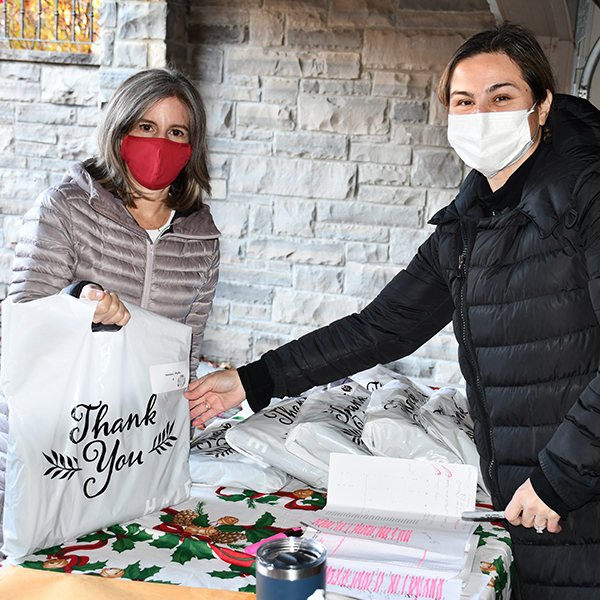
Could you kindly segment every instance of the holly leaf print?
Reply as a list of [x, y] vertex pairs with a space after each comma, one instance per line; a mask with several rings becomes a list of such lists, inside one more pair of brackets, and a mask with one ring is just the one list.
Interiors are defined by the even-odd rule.
[[[58, 545], [53, 547], [42, 549], [33, 553], [35, 555], [53, 556], [54, 555], [62, 549], [62, 546]], [[77, 541], [84, 541], [86, 540], [82, 540], [78, 539]]]
[[201, 514], [191, 522], [198, 527], [207, 527], [210, 525], [208, 515], [204, 514]]
[[177, 563], [184, 564], [193, 558], [204, 559], [210, 559], [214, 558], [214, 554], [206, 542], [189, 538], [185, 538], [183, 542], [175, 551], [172, 556], [172, 561]]
[[157, 573], [161, 570], [161, 567], [155, 566], [140, 569], [140, 560], [135, 563], [127, 566], [124, 570], [124, 577], [128, 579], [139, 581], [144, 581]]
[[259, 541], [267, 538], [273, 535], [272, 531], [265, 529], [258, 529], [254, 528], [246, 531], [246, 537], [248, 541], [251, 544], [255, 543]]
[[153, 540], [149, 545], [160, 549], [161, 548], [174, 549], [179, 543], [179, 536], [169, 533], [165, 533], [165, 534]]
[[254, 526], [256, 528], [262, 528], [270, 526], [274, 524], [276, 520], [274, 516], [270, 512], [265, 512], [256, 522]]
[[25, 561], [21, 563], [20, 562], [20, 566], [27, 568], [41, 570], [43, 569], [43, 563], [46, 561]]
[[[97, 531], [97, 532], [89, 534], [81, 538], [77, 538], [77, 542], [82, 542], [89, 543], [97, 541], [101, 541], [108, 540], [114, 537], [114, 535], [103, 531]], [[61, 548], [60, 546], [55, 548]]]
[[134, 523], [127, 526], [127, 537], [135, 542], [143, 542], [152, 539], [152, 535], [150, 534], [138, 524]]
[[240, 575], [239, 573], [235, 573], [230, 571], [212, 571], [207, 573], [212, 577], [223, 579], [233, 579], [239, 577]]
[[272, 505], [277, 503], [279, 499], [277, 496], [272, 495], [268, 495], [256, 499], [255, 501], [256, 503], [265, 504], [270, 504]]
[[256, 593], [256, 585], [248, 585], [238, 589], [239, 592], [253, 593]]

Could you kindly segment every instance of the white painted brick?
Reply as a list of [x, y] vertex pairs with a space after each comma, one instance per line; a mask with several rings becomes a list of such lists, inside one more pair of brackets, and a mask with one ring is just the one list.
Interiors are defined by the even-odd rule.
[[301, 94], [299, 98], [299, 126], [303, 129], [337, 133], [354, 134], [378, 135], [387, 133], [389, 126], [387, 115], [387, 101], [382, 99], [347, 97], [327, 97], [315, 95]]
[[298, 80], [294, 78], [287, 78], [265, 77], [262, 81], [262, 98], [264, 102], [289, 105], [296, 103], [298, 95]]
[[58, 125], [68, 125], [76, 123], [77, 109], [73, 107], [54, 105], [36, 104], [34, 105], [17, 105], [16, 110], [16, 118], [17, 122], [23, 122], [44, 123]]
[[230, 362], [235, 366], [239, 366], [250, 361], [251, 357], [251, 348], [252, 336], [250, 328], [237, 328], [230, 326], [224, 327], [216, 325], [212, 325], [209, 320], [207, 325], [201, 350], [202, 355], [208, 360], [213, 360], [219, 362], [225, 361]]
[[384, 163], [398, 165], [408, 165], [411, 163], [412, 151], [410, 147], [406, 146], [400, 146], [396, 144], [376, 144], [370, 143], [352, 142], [350, 148], [350, 159], [355, 161], [362, 162]]
[[299, 200], [278, 199], [274, 204], [273, 219], [273, 229], [275, 234], [280, 235], [289, 235], [303, 237], [314, 237], [313, 226], [316, 210], [315, 203]]
[[260, 320], [267, 321], [270, 317], [270, 307], [258, 305], [252, 305], [232, 303], [231, 308], [231, 315], [233, 319], [254, 320]]
[[242, 264], [245, 254], [245, 243], [240, 240], [223, 238], [220, 238], [220, 244], [221, 264]]
[[402, 123], [395, 122], [392, 128], [392, 140], [400, 144], [404, 144], [414, 146], [423, 146], [450, 147], [447, 138], [447, 127]]
[[346, 257], [349, 270], [351, 267], [351, 263], [371, 264], [374, 263], [385, 263], [388, 259], [388, 248], [387, 244], [362, 243], [358, 242], [352, 242], [347, 245], [346, 252]]
[[118, 13], [118, 19], [119, 37], [123, 39], [133, 39], [137, 40], [146, 39], [155, 39], [164, 40], [166, 37], [166, 26], [167, 2], [119, 2]]
[[276, 348], [289, 341], [289, 336], [280, 336], [262, 333], [260, 334], [255, 334], [253, 348], [253, 360], [256, 360], [268, 351]]
[[284, 27], [284, 14], [281, 12], [274, 12], [261, 10], [259, 11], [252, 11], [250, 15], [250, 45], [259, 47], [278, 46], [282, 45], [283, 41]]
[[257, 155], [267, 155], [271, 154], [271, 144], [267, 142], [253, 141], [245, 141], [213, 138], [209, 138], [209, 150], [212, 152], [226, 152], [230, 154]]
[[402, 70], [428, 70], [436, 72], [441, 72], [454, 52], [466, 39], [456, 33], [437, 32], [421, 33], [406, 32], [398, 30], [373, 30], [367, 29], [364, 34], [363, 61], [366, 67], [371, 68]]
[[377, 71], [374, 73], [373, 86], [373, 95], [378, 96], [413, 99], [421, 98], [425, 98], [429, 95], [431, 76], [427, 74], [417, 73], [403, 73], [383, 71]]
[[230, 138], [234, 136], [235, 121], [234, 120], [234, 104], [229, 102], [206, 100], [207, 122], [207, 133], [209, 136]]
[[393, 228], [390, 234], [390, 249], [391, 259], [395, 264], [407, 265], [413, 258], [421, 244], [425, 242], [431, 234], [430, 230], [401, 228]]
[[77, 125], [85, 127], [95, 127], [99, 124], [100, 118], [100, 110], [96, 107], [81, 107], [77, 108]]
[[358, 53], [350, 52], [307, 52], [298, 54], [302, 77], [319, 77], [333, 79], [353, 79], [358, 78], [360, 71], [360, 58]]
[[383, 242], [387, 242], [389, 238], [389, 231], [386, 227], [376, 226], [372, 227], [354, 224], [338, 223], [321, 223], [317, 222], [315, 226], [315, 233], [318, 238], [348, 241]]
[[277, 322], [288, 323], [295, 325], [308, 326], [312, 328], [326, 325], [337, 319], [354, 312], [358, 309], [358, 303], [356, 299], [338, 295], [328, 295], [305, 292], [296, 292], [284, 289], [278, 289], [275, 294], [273, 305], [273, 320]]
[[9, 156], [14, 155], [14, 149], [15, 129], [13, 125], [0, 125], [0, 156]]
[[275, 239], [265, 240], [256, 239], [250, 241], [248, 245], [248, 257], [272, 260], [286, 260], [291, 262], [300, 264], [341, 265], [344, 263], [344, 250], [342, 244], [330, 243], [320, 243], [307, 241], [299, 245], [293, 241]]
[[359, 296], [371, 299], [375, 297], [397, 273], [399, 269], [382, 266], [374, 266], [369, 264], [349, 263], [346, 270], [345, 293], [354, 296]]
[[40, 82], [40, 77], [41, 69], [40, 65], [22, 62], [14, 62], [2, 61], [0, 64], [0, 79], [25, 81], [35, 83]]
[[95, 153], [97, 147], [96, 140], [95, 129], [90, 127], [57, 127], [58, 133], [58, 141], [55, 152], [55, 156], [64, 160], [83, 160], [88, 158]]
[[271, 206], [260, 205], [258, 206], [252, 206], [250, 212], [250, 231], [252, 234], [265, 235], [270, 235], [273, 231], [273, 212]]
[[16, 129], [14, 136], [15, 139], [21, 141], [29, 141], [47, 144], [57, 144], [58, 138], [56, 128], [50, 127], [46, 124], [22, 123]]
[[290, 160], [239, 156], [235, 156], [232, 161], [232, 166], [230, 180], [230, 190], [234, 192], [272, 194], [286, 196], [297, 196], [298, 190], [302, 190], [305, 197], [310, 198], [346, 198], [354, 188], [355, 170], [352, 165], [330, 162], [313, 162], [302, 160]]
[[242, 237], [245, 233], [247, 228], [248, 214], [246, 206], [241, 204], [225, 201], [221, 201], [211, 200], [209, 204], [213, 218], [217, 227], [221, 232], [223, 236], [230, 237]]
[[329, 21], [331, 26], [383, 27], [389, 27], [393, 24], [394, 8], [394, 4], [393, 0], [331, 0], [331, 6], [329, 16]]
[[4, 247], [10, 250], [14, 250], [18, 239], [18, 234], [22, 224], [22, 216], [5, 216], [2, 221], [2, 226], [4, 241]]
[[373, 225], [386, 227], [399, 226], [419, 228], [421, 224], [422, 210], [415, 207], [384, 205], [363, 205], [352, 202], [319, 202], [317, 206], [317, 217], [319, 221], [332, 223], [348, 223], [364, 225]]
[[217, 286], [216, 295], [221, 301], [226, 300], [244, 303], [254, 303], [266, 305], [270, 304], [272, 297], [272, 291], [270, 287], [260, 287], [246, 283], [242, 283], [228, 282], [221, 278]]
[[361, 184], [358, 190], [357, 200], [360, 202], [365, 202], [383, 204], [392, 204], [421, 207], [426, 205], [426, 193], [424, 190], [407, 187], [399, 187], [375, 185]]
[[226, 180], [222, 179], [217, 179], [211, 178], [211, 198], [215, 200], [222, 200], [226, 199], [227, 195], [227, 184]]
[[234, 48], [229, 49], [226, 65], [226, 68], [229, 73], [239, 73], [249, 75], [273, 76], [288, 77], [301, 77], [300, 61], [296, 52], [288, 52], [257, 48]]
[[212, 324], [216, 324], [225, 325], [229, 322], [229, 316], [230, 308], [229, 303], [217, 301], [215, 301], [212, 306], [211, 311], [209, 315], [208, 322]]
[[148, 51], [147, 44], [140, 42], [121, 42], [116, 39], [114, 49], [114, 67], [120, 67], [140, 69], [147, 68], [148, 64]]
[[337, 294], [343, 293], [343, 270], [329, 267], [315, 266], [295, 265], [294, 270], [294, 289], [308, 291]]
[[443, 190], [427, 190], [427, 200], [426, 221], [429, 221], [437, 212], [451, 203], [457, 195], [458, 190], [449, 191]]
[[4, 169], [0, 169], [0, 197], [18, 200], [28, 200], [35, 199], [42, 191], [48, 187], [48, 174], [40, 171], [35, 171]]
[[454, 188], [460, 185], [462, 178], [462, 163], [455, 153], [449, 150], [436, 150], [420, 149], [414, 151], [413, 158], [413, 165], [411, 175], [411, 184], [417, 186], [421, 186], [443, 188]]
[[286, 270], [271, 270], [267, 268], [252, 268], [245, 265], [241, 266], [225, 265], [220, 269], [220, 274], [222, 282], [228, 282], [238, 284], [243, 284], [272, 287], [273, 286], [279, 286], [290, 287], [292, 284], [292, 270], [290, 264], [285, 264]]
[[339, 80], [317, 79], [304, 79], [300, 81], [300, 92], [310, 94], [318, 94], [336, 96], [368, 96], [371, 92], [372, 84], [370, 79], [367, 77], [363, 80]]
[[409, 167], [392, 167], [367, 164], [361, 164], [359, 167], [359, 184], [386, 185], [400, 186], [409, 183]]
[[242, 129], [267, 129], [271, 135], [273, 129], [282, 130], [293, 130], [294, 124], [291, 111], [283, 107], [272, 104], [242, 103], [238, 103], [237, 108], [237, 122], [238, 132]]
[[33, 84], [30, 82], [20, 80], [0, 79], [0, 100], [24, 102], [40, 102], [40, 92], [41, 94], [40, 84]]
[[284, 156], [292, 156], [323, 159], [346, 159], [348, 151], [348, 144], [346, 136], [334, 134], [323, 134], [312, 132], [308, 133], [302, 132], [275, 132], [275, 150], [276, 154]]

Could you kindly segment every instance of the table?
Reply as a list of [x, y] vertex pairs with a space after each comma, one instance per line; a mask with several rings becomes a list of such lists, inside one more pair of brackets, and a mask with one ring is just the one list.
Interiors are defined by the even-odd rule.
[[[245, 546], [298, 525], [302, 520], [325, 506], [326, 496], [297, 482], [284, 491], [268, 494], [259, 493], [249, 490], [192, 486], [193, 497], [178, 506], [164, 509], [133, 521], [109, 527], [64, 544], [39, 551], [25, 558], [5, 563], [44, 571], [85, 574], [113, 579], [166, 583], [197, 588], [208, 588], [250, 593], [255, 592], [254, 559], [242, 550]], [[512, 553], [509, 533], [499, 524], [484, 523], [478, 527], [479, 541], [474, 566], [490, 576], [490, 581], [482, 597], [486, 600], [508, 600], [510, 595]]]

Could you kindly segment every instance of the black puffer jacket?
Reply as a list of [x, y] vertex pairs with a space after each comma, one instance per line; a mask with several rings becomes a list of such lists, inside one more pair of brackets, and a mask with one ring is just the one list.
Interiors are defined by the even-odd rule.
[[266, 354], [257, 365], [239, 369], [251, 402], [258, 408], [260, 400], [249, 386], [261, 368], [274, 381], [275, 395], [295, 394], [316, 384], [330, 381], [380, 362], [388, 362], [411, 353], [452, 319], [459, 344], [459, 358], [476, 424], [476, 439], [485, 476], [497, 508], [504, 508], [517, 488], [531, 475], [538, 495], [562, 515], [569, 513], [560, 534], [536, 534], [533, 529], [511, 528], [521, 594], [526, 598], [600, 598], [600, 505], [596, 496], [600, 491], [600, 324], [600, 201], [600, 113], [585, 101], [563, 96], [556, 97], [550, 123], [552, 138], [541, 149], [516, 209], [486, 219], [476, 196], [478, 172], [471, 172], [455, 201], [433, 218], [436, 230], [405, 271], [401, 272], [366, 309]]

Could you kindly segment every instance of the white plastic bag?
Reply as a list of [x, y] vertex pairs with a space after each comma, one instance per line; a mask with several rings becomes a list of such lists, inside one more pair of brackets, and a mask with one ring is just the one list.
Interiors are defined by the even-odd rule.
[[279, 491], [290, 481], [290, 477], [283, 471], [274, 467], [265, 467], [233, 449], [226, 440], [226, 432], [241, 421], [228, 420], [215, 423], [199, 434], [195, 439], [190, 454], [189, 460], [192, 483], [204, 485], [233, 487], [252, 490], [265, 493]]
[[427, 432], [420, 424], [419, 413], [433, 391], [412, 381], [405, 377], [399, 376], [373, 392], [366, 416], [362, 438], [364, 443], [374, 455], [396, 458], [421, 459], [439, 462], [461, 462], [447, 447], [431, 436]]
[[9, 403], [9, 434], [3, 551], [12, 558], [24, 556], [37, 549], [52, 546], [94, 530], [138, 517], [188, 498], [190, 487], [188, 463], [189, 441], [189, 406], [183, 395], [188, 380], [191, 328], [127, 303], [132, 320], [118, 332], [91, 332], [91, 323], [97, 303], [80, 300], [66, 295], [59, 295], [16, 305], [8, 300], [3, 303], [2, 387]]
[[269, 406], [231, 428], [226, 434], [227, 442], [238, 451], [266, 467], [272, 466], [284, 471], [299, 480], [308, 483], [314, 490], [326, 490], [328, 477], [327, 472], [317, 468], [306, 461], [294, 455], [285, 448], [285, 439], [298, 414], [300, 408], [305, 401], [304, 397], [287, 398], [282, 401], [275, 401]]
[[347, 453], [361, 455], [370, 455], [371, 453], [361, 440], [366, 407], [368, 403], [370, 394], [352, 380], [339, 386], [311, 393], [301, 408], [298, 416], [289, 431], [284, 446], [291, 452], [322, 471], [329, 472], [329, 459], [331, 452]]

